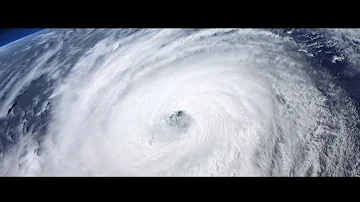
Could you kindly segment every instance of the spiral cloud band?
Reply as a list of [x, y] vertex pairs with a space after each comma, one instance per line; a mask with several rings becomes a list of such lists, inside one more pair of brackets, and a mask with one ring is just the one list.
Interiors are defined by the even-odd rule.
[[[62, 52], [67, 42], [54, 36], [55, 44], [48, 48], [27, 72], [27, 80], [16, 80], [12, 82], [20, 85], [14, 96], [2, 105], [4, 114], [20, 89], [42, 76], [46, 76], [48, 82], [52, 82], [50, 115], [45, 132], [39, 142], [34, 134], [39, 132], [34, 129], [24, 133], [13, 146], [3, 153], [1, 160], [0, 174], [12, 176], [24, 175], [31, 176], [280, 176], [357, 175], [354, 138], [356, 134], [357, 114], [355, 104], [347, 93], [332, 79], [331, 75], [307, 60], [304, 52], [300, 51], [297, 43], [291, 39], [266, 30], [232, 29], [178, 30], [174, 29], [146, 29], [120, 35], [118, 30], [107, 30], [105, 35], [98, 29], [82, 36], [85, 41], [97, 34], [99, 38], [94, 45], [86, 49], [81, 44], [67, 53]], [[72, 58], [76, 51], [82, 52], [71, 68], [66, 66], [66, 61]], [[36, 38], [47, 43], [52, 33]], [[68, 54], [64, 59], [57, 58], [58, 54]]]

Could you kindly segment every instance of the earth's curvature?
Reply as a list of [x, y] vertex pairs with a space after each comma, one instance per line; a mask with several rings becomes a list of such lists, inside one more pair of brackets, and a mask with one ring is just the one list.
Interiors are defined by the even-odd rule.
[[360, 29], [47, 29], [0, 48], [0, 176], [359, 176], [360, 167], [359, 136], [360, 66]]

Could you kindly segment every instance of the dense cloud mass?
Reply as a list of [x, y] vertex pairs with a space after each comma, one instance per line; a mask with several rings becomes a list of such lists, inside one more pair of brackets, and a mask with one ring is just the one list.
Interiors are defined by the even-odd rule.
[[55, 30], [42, 31], [0, 48], [0, 176], [359, 176], [359, 103], [360, 97], [359, 56], [360, 30], [284, 29], [264, 30], [256, 29], [95, 29]]

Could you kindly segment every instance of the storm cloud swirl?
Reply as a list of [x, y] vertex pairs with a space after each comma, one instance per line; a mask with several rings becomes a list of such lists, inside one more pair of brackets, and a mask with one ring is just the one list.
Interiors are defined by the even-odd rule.
[[181, 29], [47, 30], [10, 45], [0, 48], [0, 120], [1, 148], [0, 175], [5, 176], [261, 176], [357, 176], [359, 168], [358, 92], [354, 92], [357, 73], [357, 48], [350, 48], [351, 43], [356, 47], [356, 31], [330, 30], [257, 30], [249, 29]]

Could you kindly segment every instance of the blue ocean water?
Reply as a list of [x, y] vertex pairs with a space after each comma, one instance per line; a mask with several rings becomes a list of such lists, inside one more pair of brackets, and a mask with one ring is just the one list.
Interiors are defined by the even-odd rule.
[[27, 36], [33, 33], [43, 30], [43, 28], [1, 28], [0, 31], [0, 47], [7, 44], [22, 38]]

